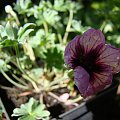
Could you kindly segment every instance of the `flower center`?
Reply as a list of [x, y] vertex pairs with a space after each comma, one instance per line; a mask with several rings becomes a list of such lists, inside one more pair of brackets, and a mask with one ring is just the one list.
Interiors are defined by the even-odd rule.
[[78, 65], [82, 66], [90, 75], [90, 73], [100, 71], [101, 67], [99, 64], [96, 64], [96, 58], [98, 57], [98, 53], [94, 52], [96, 51], [91, 51], [88, 55], [82, 56], [80, 56], [78, 64]]

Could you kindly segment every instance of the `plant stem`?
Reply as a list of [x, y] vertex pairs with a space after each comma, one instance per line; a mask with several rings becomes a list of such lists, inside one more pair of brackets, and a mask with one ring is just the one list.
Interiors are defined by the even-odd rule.
[[69, 32], [72, 24], [73, 14], [73, 10], [70, 10], [69, 13], [69, 18], [68, 22], [65, 33], [63, 39], [63, 44], [66, 44]]
[[22, 85], [18, 83], [17, 83], [10, 78], [1, 68], [1, 72], [6, 79], [11, 83], [16, 86], [23, 89], [28, 89], [28, 87]]
[[102, 32], [106, 24], [106, 21], [103, 21], [102, 25], [101, 25], [100, 29]]
[[14, 89], [13, 88], [4, 86], [0, 84], [0, 88], [4, 89], [5, 90], [14, 91]]
[[[9, 71], [13, 78], [15, 78], [17, 81], [26, 86], [28, 86], [27, 83], [26, 83], [21, 79], [17, 77], [14, 73], [9, 70]], [[11, 66], [10, 70], [11, 68], [14, 72], [15, 68], [14, 70]], [[12, 62], [13, 64], [17, 66], [18, 65], [14, 64], [14, 62]], [[7, 67], [8, 69], [10, 68], [8, 67]]]
[[59, 43], [63, 44], [62, 43], [62, 37], [60, 33], [57, 34], [58, 37]]
[[49, 95], [61, 102], [64, 102], [61, 100], [60, 99], [58, 96], [51, 92], [48, 92], [48, 96]]
[[48, 34], [48, 26], [46, 22], [43, 23], [43, 24], [46, 35]]
[[69, 79], [64, 77], [63, 78], [55, 80], [52, 81], [49, 86], [52, 86], [61, 82], [62, 81], [66, 80], [64, 79]]
[[43, 94], [40, 94], [40, 98], [38, 99], [40, 99], [40, 103], [44, 103], [43, 100]]
[[39, 89], [36, 84], [34, 79], [29, 76], [22, 68], [19, 60], [19, 52], [18, 45], [15, 46], [16, 56], [17, 56], [16, 59], [18, 66], [21, 72], [25, 75], [27, 75], [25, 76], [29, 78], [26, 80], [29, 80], [29, 83], [30, 81], [36, 91], [37, 93], [39, 90]]
[[[33, 79], [29, 76], [28, 75], [25, 71], [21, 71], [20, 67], [18, 67], [14, 62], [11, 62], [15, 65], [16, 65], [16, 67], [20, 68], [19, 69], [26, 77], [23, 76], [24, 79], [31, 82], [32, 84], [37, 90], [38, 91], [37, 85], [34, 84], [35, 82], [34, 83], [32, 82], [36, 80], [31, 80]], [[17, 80], [18, 79], [20, 78], [16, 78], [14, 77], [18, 77], [13, 75], [13, 77]], [[26, 84], [25, 82], [24, 84]], [[22, 82], [23, 82], [23, 81], [22, 80]]]
[[55, 89], [67, 87], [67, 84], [61, 84], [63, 85], [59, 85], [51, 86], [50, 90], [55, 90]]
[[31, 91], [25, 91], [27, 92], [23, 92], [18, 95], [20, 97], [25, 96], [27, 96], [34, 93]]
[[20, 22], [17, 15], [13, 10], [13, 9], [5, 12], [7, 12], [7, 13], [11, 14], [11, 17], [12, 15], [15, 19], [18, 26], [20, 25]]
[[15, 74], [11, 73], [12, 76], [19, 82], [26, 86], [27, 86], [27, 84], [16, 76]]
[[71, 103], [75, 103], [81, 101], [79, 100], [83, 100], [83, 97], [80, 96], [76, 98], [72, 100], [71, 101], [70, 99]]

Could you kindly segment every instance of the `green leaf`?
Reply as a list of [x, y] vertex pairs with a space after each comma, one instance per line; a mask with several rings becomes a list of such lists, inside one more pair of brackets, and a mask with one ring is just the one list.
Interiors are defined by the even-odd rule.
[[16, 4], [14, 4], [14, 9], [20, 14], [25, 14], [30, 6], [31, 2], [32, 4], [31, 0], [17, 0]]
[[3, 37], [7, 36], [7, 34], [4, 27], [1, 25], [0, 26], [0, 33], [1, 37]]
[[31, 70], [32, 74], [34, 74], [35, 78], [39, 78], [43, 73], [44, 72], [42, 68], [35, 68]]
[[45, 109], [45, 105], [43, 104], [41, 104], [35, 108], [34, 111], [35, 114], [39, 114]]
[[[24, 26], [19, 29], [18, 34], [18, 39], [20, 39], [25, 32], [27, 30], [28, 30], [34, 27], [36, 25], [33, 23], [26, 23]], [[33, 30], [34, 29], [32, 29], [32, 30]]]
[[50, 115], [50, 112], [45, 110], [41, 112], [38, 111], [37, 116], [36, 114], [37, 117], [36, 118], [38, 119], [46, 117]]
[[13, 112], [12, 116], [16, 116], [27, 115], [28, 113], [27, 109], [23, 107], [19, 108], [15, 108], [13, 111]]
[[59, 47], [55, 47], [48, 49], [46, 53], [45, 54], [45, 60], [47, 64], [47, 68], [50, 69], [53, 67], [58, 68], [56, 69], [61, 69], [62, 68], [64, 63], [63, 58], [63, 51], [61, 51]]
[[35, 47], [34, 51], [35, 49], [35, 53], [36, 57], [43, 58], [45, 58], [45, 53], [47, 52], [46, 47], [42, 46], [39, 46]]
[[34, 102], [37, 102], [35, 99], [31, 98], [28, 103], [25, 104], [28, 110], [28, 113], [32, 113], [32, 107], [34, 104]]
[[0, 70], [4, 68], [5, 62], [4, 60], [0, 59]]
[[82, 29], [81, 22], [82, 21], [73, 20], [72, 23], [72, 27], [73, 27], [75, 31], [81, 32], [81, 27]]
[[45, 35], [45, 31], [43, 29], [39, 29], [36, 33], [35, 36], [30, 37], [30, 38], [29, 42], [32, 47], [35, 48], [40, 45], [42, 41], [45, 41], [43, 40]]
[[19, 107], [21, 108], [15, 108], [13, 111], [12, 117], [13, 116], [21, 116], [17, 119], [20, 120], [36, 120], [38, 117], [42, 119], [43, 117], [46, 118], [44, 117], [49, 117], [50, 113], [47, 111], [43, 109], [45, 109], [45, 105], [44, 104], [40, 104], [38, 101], [33, 98], [30, 98], [28, 102], [28, 103], [23, 104]]
[[17, 119], [20, 120], [36, 120], [35, 116], [30, 115], [27, 115], [23, 116]]
[[18, 42], [22, 44], [24, 44], [29, 34], [33, 31], [35, 30], [33, 29], [29, 29], [27, 30], [23, 33], [21, 37], [18, 38]]
[[8, 21], [5, 27], [6, 33], [7, 33], [8, 39], [14, 40], [15, 39], [13, 27], [10, 25], [10, 21], [9, 23]]
[[85, 32], [88, 28], [89, 27], [83, 27], [81, 23], [81, 21], [73, 20], [72, 23], [72, 27], [73, 31], [81, 33]]
[[72, 69], [68, 71], [68, 77], [72, 79], [74, 78], [74, 73]]
[[28, 17], [33, 15], [36, 19], [37, 18], [40, 16], [41, 12], [39, 6], [36, 5], [27, 10], [27, 15]]
[[2, 44], [2, 47], [14, 46], [14, 45], [18, 44], [18, 42], [14, 40], [15, 41], [12, 40], [6, 39], [0, 43], [1, 46]]
[[60, 16], [58, 16], [58, 12], [54, 10], [48, 9], [43, 12], [43, 16], [46, 22], [51, 25], [54, 26], [56, 22], [58, 22], [60, 20]]
[[58, 11], [62, 11], [63, 12], [67, 10], [67, 4], [65, 4], [64, 0], [54, 0], [54, 8]]

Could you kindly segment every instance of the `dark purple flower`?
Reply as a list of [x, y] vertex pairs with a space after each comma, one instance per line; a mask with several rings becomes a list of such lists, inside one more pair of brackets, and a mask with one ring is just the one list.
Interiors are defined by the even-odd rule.
[[64, 58], [67, 65], [74, 70], [74, 77], [75, 83], [83, 97], [87, 97], [87, 96], [95, 94], [98, 92], [99, 92], [104, 89], [111, 84], [113, 74], [119, 72], [120, 68], [120, 49], [119, 49], [107, 44], [105, 44], [105, 39], [103, 34], [100, 30], [96, 30], [92, 28], [87, 31], [81, 36], [77, 36], [71, 41], [70, 41], [65, 50]]

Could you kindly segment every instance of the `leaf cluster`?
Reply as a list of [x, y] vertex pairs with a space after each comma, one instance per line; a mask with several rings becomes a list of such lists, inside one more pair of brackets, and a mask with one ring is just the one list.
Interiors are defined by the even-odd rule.
[[21, 105], [20, 108], [15, 108], [13, 112], [12, 116], [22, 116], [17, 119], [20, 120], [34, 120], [38, 119], [43, 120], [49, 120], [49, 115], [50, 115], [49, 111], [45, 110], [45, 105], [41, 103], [40, 103], [36, 100], [34, 98], [30, 98], [28, 102], [24, 104]]

